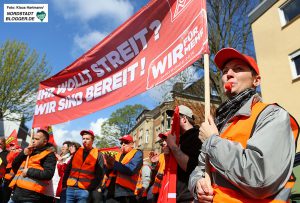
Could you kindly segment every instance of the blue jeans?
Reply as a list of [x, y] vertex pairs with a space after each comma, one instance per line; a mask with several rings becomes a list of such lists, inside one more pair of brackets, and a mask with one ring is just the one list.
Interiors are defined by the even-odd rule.
[[89, 195], [89, 191], [74, 187], [67, 187], [66, 194], [66, 203], [86, 203], [88, 201]]
[[66, 189], [62, 189], [60, 196], [59, 203], [66, 203]]

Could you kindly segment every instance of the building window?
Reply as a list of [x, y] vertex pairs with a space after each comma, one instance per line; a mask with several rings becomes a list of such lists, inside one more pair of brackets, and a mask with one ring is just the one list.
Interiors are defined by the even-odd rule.
[[300, 77], [300, 50], [298, 50], [298, 51], [290, 55], [290, 60], [292, 72], [292, 78], [295, 79]]
[[170, 130], [171, 126], [171, 121], [172, 117], [168, 116], [167, 117], [167, 130]]
[[149, 130], [147, 128], [145, 136], [145, 143], [148, 143], [149, 141]]
[[289, 22], [295, 18], [300, 15], [300, 1], [298, 0], [290, 0], [288, 1], [280, 7], [280, 18], [282, 26], [286, 25]]
[[139, 138], [139, 144], [143, 144], [143, 129], [140, 129]]

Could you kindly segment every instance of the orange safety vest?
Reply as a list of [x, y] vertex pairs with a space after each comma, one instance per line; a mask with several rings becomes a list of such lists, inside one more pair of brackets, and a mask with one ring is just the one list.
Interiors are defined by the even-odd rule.
[[165, 166], [165, 157], [163, 153], [162, 152], [159, 156], [158, 166], [159, 165], [158, 171], [155, 177], [154, 183], [153, 184], [152, 193], [154, 194], [158, 194], [161, 187], [161, 184], [162, 180], [158, 178], [157, 177], [157, 176], [161, 176], [161, 178], [164, 174]]
[[12, 178], [13, 178], [15, 174], [11, 168], [12, 168], [12, 163], [13, 161], [20, 152], [16, 152], [10, 151], [8, 155], [7, 154], [7, 159], [8, 163], [6, 167], [6, 171], [9, 171], [7, 172], [6, 172], [4, 178], [8, 181], [12, 180]]
[[[47, 180], [40, 180], [32, 178], [22, 176], [22, 172], [25, 167], [26, 160], [24, 160], [21, 165], [15, 176], [9, 185], [9, 187], [14, 188], [15, 186], [32, 191], [39, 193], [44, 194], [47, 186], [49, 185], [49, 181]], [[28, 169], [32, 168], [40, 170], [44, 170], [44, 169], [41, 165], [41, 160], [51, 153], [52, 153], [52, 151], [48, 149], [47, 149], [38, 154], [29, 157], [28, 164]]]
[[[143, 165], [139, 172], [138, 180], [136, 186], [136, 188], [134, 192], [135, 195], [138, 195], [138, 190], [142, 188], [142, 168], [145, 167], [149, 167], [151, 171], [151, 169], [149, 165]], [[147, 191], [146, 188], [143, 192], [142, 197], [147, 197]]]
[[[109, 175], [108, 180], [106, 183], [107, 188], [111, 182], [112, 177], [116, 177], [116, 184], [118, 184], [133, 191], [135, 191], [138, 178], [138, 174], [135, 174], [131, 176], [123, 174], [119, 172], [111, 172]], [[134, 156], [137, 151], [136, 149], [133, 149], [125, 155], [121, 162], [122, 164], [126, 164], [130, 162], [130, 161]], [[120, 151], [116, 156], [114, 160], [119, 161], [122, 154]]]
[[[288, 201], [288, 197], [295, 182], [293, 175], [292, 175], [289, 180], [284, 187], [276, 196], [271, 199], [253, 199], [246, 196], [237, 191], [226, 187], [222, 187], [221, 185], [213, 184], [214, 191], [214, 195], [213, 202], [222, 203], [220, 202], [233, 203], [258, 203], [256, 202], [265, 203], [284, 203]], [[245, 148], [249, 139], [252, 134], [252, 130], [255, 125], [256, 120], [260, 114], [260, 113], [269, 105], [261, 102], [257, 102], [252, 108], [252, 112], [251, 116], [245, 119], [235, 119], [228, 127], [220, 136], [225, 139], [241, 143], [241, 145]], [[294, 136], [296, 142], [298, 137], [299, 131], [299, 127], [295, 119], [290, 115], [290, 120], [291, 126]], [[212, 175], [214, 178], [214, 173], [217, 173], [216, 169], [211, 168]]]
[[83, 147], [82, 147], [77, 150], [77, 151], [74, 156], [72, 162], [72, 168], [68, 179], [67, 180], [67, 186], [71, 186], [71, 187], [76, 185], [79, 188], [87, 190], [92, 180], [96, 178], [95, 175], [95, 167], [98, 157], [98, 151], [95, 147], [90, 151], [83, 163]]

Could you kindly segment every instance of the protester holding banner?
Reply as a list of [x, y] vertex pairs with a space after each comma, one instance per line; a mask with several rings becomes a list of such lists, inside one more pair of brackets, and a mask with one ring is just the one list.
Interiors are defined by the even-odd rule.
[[[44, 130], [38, 130], [36, 134], [34, 134], [32, 144], [23, 150], [15, 159], [12, 164], [12, 167], [16, 175], [11, 182], [9, 186], [13, 188], [13, 195], [10, 200], [9, 203], [20, 202], [41, 202], [44, 196], [46, 188], [53, 176], [54, 175], [56, 160], [54, 153], [49, 149], [50, 145], [48, 144], [49, 136], [48, 132]], [[28, 166], [26, 166], [26, 159], [29, 155]]]
[[[258, 66], [253, 58], [243, 54], [232, 48], [224, 48], [217, 53], [215, 57], [215, 63], [222, 73], [222, 80], [225, 92], [229, 99], [219, 106], [216, 113], [216, 118], [214, 122], [210, 116], [206, 122], [201, 124], [199, 137], [203, 142], [203, 144], [199, 158], [199, 165], [190, 176], [189, 189], [199, 201], [216, 202], [287, 202], [290, 192], [295, 180], [292, 176], [292, 172], [295, 153], [295, 141], [298, 135], [299, 128], [295, 120], [282, 108], [275, 104], [263, 104], [259, 96], [256, 92], [256, 87], [260, 85], [261, 79]], [[205, 178], [205, 156], [209, 159], [210, 166], [206, 168], [210, 168], [210, 172], [212, 177], [212, 187], [209, 178]]]
[[132, 203], [137, 202], [136, 198], [134, 193], [138, 179], [138, 174], [142, 166], [143, 162], [143, 153], [139, 150], [133, 149], [133, 138], [129, 135], [125, 135], [119, 139], [121, 142], [121, 151], [115, 157], [105, 154], [105, 158], [107, 163], [107, 167], [109, 170], [107, 171], [108, 177], [106, 184], [106, 193], [107, 203], [116, 202]]
[[79, 148], [74, 155], [70, 161], [71, 164], [68, 165], [65, 171], [63, 182], [63, 186], [67, 184], [66, 197], [66, 202], [87, 202], [90, 197], [91, 193], [101, 182], [103, 178], [104, 172], [104, 162], [102, 154], [98, 152], [98, 148], [93, 148], [94, 136], [95, 138], [93, 131], [89, 130], [83, 130], [79, 133], [82, 137], [83, 147]]
[[[195, 116], [190, 108], [184, 105], [179, 105], [179, 116], [180, 134], [179, 147], [176, 143], [176, 136], [172, 135], [167, 136], [167, 142], [169, 149], [170, 147], [171, 152], [175, 158], [178, 165], [177, 170], [176, 197], [176, 202], [185, 202], [192, 201], [193, 197], [188, 189], [188, 182], [190, 174], [198, 164], [197, 159], [199, 155], [202, 144], [198, 137], [199, 129], [195, 125]], [[168, 110], [167, 113], [169, 116], [173, 116], [174, 112], [173, 110]]]
[[12, 169], [12, 163], [13, 161], [18, 155], [22, 150], [20, 147], [20, 146], [14, 144], [16, 143], [12, 142], [9, 145], [9, 152], [7, 156], [7, 161], [8, 163], [6, 167], [6, 171], [3, 182], [3, 187], [1, 193], [2, 191], [2, 196], [0, 199], [0, 203], [6, 203], [9, 201], [11, 194], [12, 190], [9, 186], [9, 185], [15, 174], [14, 173]]

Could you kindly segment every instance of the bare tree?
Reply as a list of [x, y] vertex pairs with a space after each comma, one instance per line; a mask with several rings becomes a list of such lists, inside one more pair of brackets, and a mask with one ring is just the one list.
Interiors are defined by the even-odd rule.
[[[216, 53], [221, 49], [225, 47], [230, 47], [235, 48], [242, 52], [250, 55], [254, 55], [254, 50], [252, 34], [251, 27], [248, 19], [248, 15], [255, 7], [259, 2], [258, 0], [207, 0], [207, 8], [209, 37], [210, 55], [210, 63], [212, 68], [210, 70], [210, 78], [211, 82], [220, 96], [223, 102], [226, 98], [223, 93], [220, 71], [212, 66], [214, 64], [213, 59]], [[202, 64], [202, 61], [199, 63]]]
[[[246, 53], [253, 56], [254, 49], [251, 28], [248, 19], [248, 15], [260, 1], [258, 0], [207, 0], [208, 32], [210, 52], [210, 76], [211, 86], [215, 88], [222, 101], [227, 100], [223, 93], [223, 89], [221, 79], [221, 73], [215, 67], [213, 59], [217, 51], [225, 47], [230, 47], [235, 48], [242, 52]], [[156, 88], [160, 93], [162, 100], [159, 102], [165, 101], [165, 96], [170, 88], [169, 86], [173, 86], [177, 82], [182, 82], [185, 84], [189, 84], [195, 81], [195, 77], [191, 77], [191, 75], [197, 75], [197, 73], [203, 73], [203, 61], [201, 59], [194, 63], [194, 67], [199, 67], [193, 71], [195, 72], [188, 71], [187, 73], [183, 72], [179, 77], [175, 77], [164, 84], [160, 87]], [[163, 86], [167, 84], [167, 88]], [[156, 95], [153, 92], [152, 95]]]

